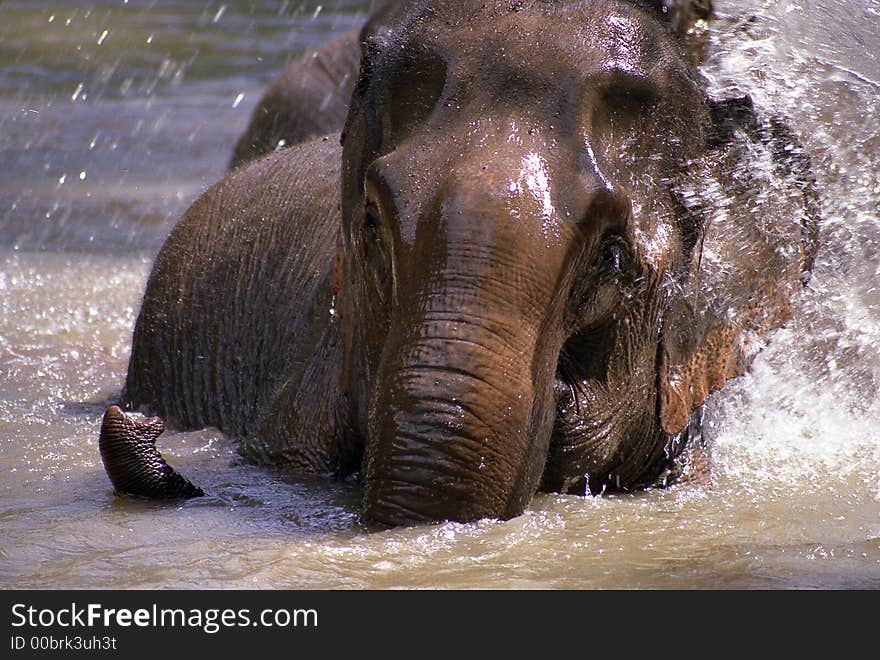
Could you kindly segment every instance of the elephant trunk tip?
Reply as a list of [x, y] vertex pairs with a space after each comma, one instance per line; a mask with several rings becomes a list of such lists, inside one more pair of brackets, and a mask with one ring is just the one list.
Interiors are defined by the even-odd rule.
[[165, 428], [164, 422], [160, 417], [141, 418], [128, 415], [118, 405], [112, 405], [105, 411], [100, 432], [99, 448], [105, 470], [117, 493], [155, 499], [177, 499], [203, 496], [204, 492], [174, 470], [165, 460], [156, 447], [156, 441]]
[[[361, 513], [362, 520], [371, 529], [383, 529], [443, 522], [469, 523], [485, 519], [505, 520], [521, 512], [509, 513], [502, 504], [493, 498], [482, 502], [470, 492], [442, 486], [436, 482], [430, 485], [413, 483], [396, 479], [392, 476], [368, 483]], [[471, 482], [471, 487], [480, 488], [476, 482]]]
[[367, 528], [373, 531], [378, 531], [400, 527], [414, 526], [431, 523], [444, 522], [456, 518], [447, 514], [442, 514], [434, 516], [421, 512], [406, 506], [399, 506], [395, 503], [383, 502], [381, 503], [367, 503], [362, 507], [361, 518]]

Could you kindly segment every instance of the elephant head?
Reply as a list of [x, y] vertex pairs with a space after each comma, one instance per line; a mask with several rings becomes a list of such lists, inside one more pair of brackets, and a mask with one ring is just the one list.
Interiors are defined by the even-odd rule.
[[675, 438], [709, 393], [743, 370], [764, 332], [784, 321], [813, 249], [804, 176], [788, 187], [777, 185], [779, 171], [798, 169], [773, 150], [784, 129], [757, 121], [748, 100], [712, 102], [666, 22], [647, 3], [601, 0], [566, 2], [440, 0], [397, 4], [363, 28], [361, 68], [343, 136], [341, 239], [338, 254], [338, 301], [344, 348], [344, 388], [356, 431], [364, 442], [365, 516], [382, 524], [518, 516], [538, 488], [580, 493], [632, 488], [652, 481], [676, 452]]

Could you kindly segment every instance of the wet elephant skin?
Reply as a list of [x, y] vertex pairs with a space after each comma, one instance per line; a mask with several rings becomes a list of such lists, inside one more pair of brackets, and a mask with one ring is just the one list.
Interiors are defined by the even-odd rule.
[[360, 67], [343, 132], [341, 160], [327, 140], [298, 145], [235, 172], [193, 207], [157, 259], [137, 326], [125, 396], [128, 407], [145, 406], [179, 428], [213, 424], [241, 438], [245, 453], [304, 471], [341, 474], [361, 470], [365, 519], [387, 525], [519, 515], [538, 489], [577, 493], [628, 490], [674, 479], [706, 397], [746, 368], [761, 337], [787, 320], [815, 253], [816, 206], [805, 156], [784, 124], [758, 118], [748, 99], [711, 100], [669, 23], [650, 4], [602, 0], [575, 2], [450, 1], [391, 3], [362, 30]]

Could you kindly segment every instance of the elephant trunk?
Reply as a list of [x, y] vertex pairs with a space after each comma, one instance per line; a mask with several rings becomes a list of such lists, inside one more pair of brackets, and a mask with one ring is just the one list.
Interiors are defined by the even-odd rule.
[[533, 371], [537, 329], [522, 323], [488, 323], [484, 320], [463, 320], [461, 312], [432, 314], [397, 346], [386, 346], [373, 402], [365, 464], [365, 517], [374, 523], [397, 525], [439, 520], [471, 521], [487, 517], [508, 518], [520, 514], [536, 490], [542, 472], [553, 421], [553, 405], [543, 405], [551, 395], [551, 375], [537, 378]]

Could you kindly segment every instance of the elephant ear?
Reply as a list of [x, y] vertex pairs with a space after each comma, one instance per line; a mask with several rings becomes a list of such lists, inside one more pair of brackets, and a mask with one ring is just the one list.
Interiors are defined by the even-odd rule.
[[653, 10], [683, 47], [686, 55], [693, 65], [698, 65], [706, 58], [708, 46], [708, 22], [713, 16], [712, 0], [643, 0], [643, 3]]
[[687, 424], [690, 414], [728, 380], [743, 373], [770, 333], [792, 317], [792, 301], [807, 281], [817, 246], [819, 208], [808, 158], [790, 130], [779, 120], [760, 121], [750, 99], [746, 97], [710, 103], [711, 129], [705, 157], [692, 164], [673, 193], [684, 250], [683, 267], [673, 276], [661, 331], [659, 389], [661, 425], [667, 433], [677, 433]]

